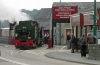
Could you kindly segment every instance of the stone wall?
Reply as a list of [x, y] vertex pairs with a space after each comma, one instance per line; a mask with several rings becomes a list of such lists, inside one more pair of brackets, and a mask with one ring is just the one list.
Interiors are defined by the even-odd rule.
[[90, 44], [89, 47], [89, 59], [98, 60], [100, 60], [100, 44]]
[[0, 37], [0, 43], [7, 44], [8, 44], [8, 37]]

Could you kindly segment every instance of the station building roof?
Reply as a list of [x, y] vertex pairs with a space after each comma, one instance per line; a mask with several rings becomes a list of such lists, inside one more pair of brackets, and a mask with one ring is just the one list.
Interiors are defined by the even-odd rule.
[[[51, 7], [54, 6], [78, 6], [78, 13], [76, 15], [80, 13], [89, 12], [94, 10], [94, 2], [54, 2]], [[45, 30], [49, 30], [50, 28], [50, 22], [49, 22], [51, 18], [50, 19], [51, 15], [52, 10], [51, 12], [52, 8], [43, 8], [35, 15], [34, 20], [40, 23], [40, 26], [43, 26]], [[96, 4], [98, 9], [99, 7], [100, 9], [100, 2], [98, 2]]]
[[[94, 9], [94, 2], [54, 2], [52, 6], [78, 6], [78, 13], [84, 12], [93, 11]], [[98, 2], [96, 4], [98, 9], [99, 7], [100, 9], [100, 2]]]
[[1, 29], [10, 29], [8, 28], [0, 28]]

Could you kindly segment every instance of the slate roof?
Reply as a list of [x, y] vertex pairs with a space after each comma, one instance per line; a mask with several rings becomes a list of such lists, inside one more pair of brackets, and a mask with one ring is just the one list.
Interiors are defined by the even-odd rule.
[[[94, 3], [92, 2], [55, 2], [51, 5], [54, 6], [78, 6], [78, 13], [87, 12], [95, 10], [94, 9]], [[49, 30], [50, 28], [50, 21], [51, 17], [50, 19], [51, 15], [50, 15], [52, 11], [51, 12], [51, 8], [43, 8], [35, 15], [34, 20], [40, 23], [40, 26], [43, 26], [45, 30]], [[98, 9], [99, 7], [100, 9], [100, 2], [98, 2], [96, 4]]]
[[[58, 2], [55, 2], [54, 1], [53, 6], [78, 6], [78, 13], [84, 12], [93, 11], [94, 9], [94, 2], [60, 2], [62, 3]], [[97, 2], [96, 4], [98, 9], [99, 7], [100, 9], [100, 2]]]
[[40, 23], [40, 26], [43, 26], [45, 30], [49, 30], [50, 28], [50, 21], [49, 23], [50, 19], [51, 15], [50, 16], [51, 12], [51, 8], [43, 8], [35, 15], [34, 20]]

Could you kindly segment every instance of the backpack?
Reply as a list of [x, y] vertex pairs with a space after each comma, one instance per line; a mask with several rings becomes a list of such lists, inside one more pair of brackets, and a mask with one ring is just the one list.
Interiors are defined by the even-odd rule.
[[76, 40], [75, 36], [72, 36], [71, 42], [74, 43], [76, 42]]
[[86, 43], [86, 39], [84, 38], [82, 38], [81, 43], [83, 45], [87, 44]]

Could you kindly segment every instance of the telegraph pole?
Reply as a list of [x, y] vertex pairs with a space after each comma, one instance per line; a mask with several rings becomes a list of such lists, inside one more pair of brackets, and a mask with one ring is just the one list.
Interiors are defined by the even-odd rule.
[[[96, 19], [97, 15], [96, 14], [97, 9], [96, 6], [96, 0], [94, 0], [94, 17], [93, 15], [94, 19], [94, 21], [93, 28], [94, 26], [93, 32], [94, 30], [94, 36], [97, 36], [97, 32], [96, 34], [97, 30]], [[95, 45], [97, 43], [95, 39], [94, 42]]]
[[61, 3], [61, 0], [60, 1]]

